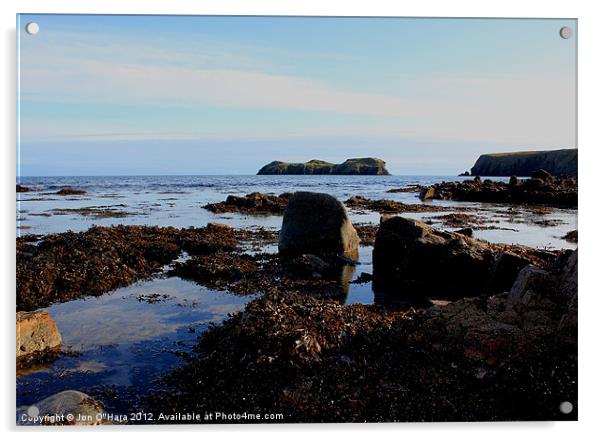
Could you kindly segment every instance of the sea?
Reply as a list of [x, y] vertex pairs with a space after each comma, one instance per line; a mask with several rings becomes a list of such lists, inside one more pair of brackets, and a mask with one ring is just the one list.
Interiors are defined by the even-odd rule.
[[[17, 381], [17, 406], [28, 406], [59, 391], [75, 389], [98, 397], [111, 411], [126, 414], [140, 407], [142, 396], [160, 385], [160, 378], [180, 364], [210, 323], [218, 323], [244, 307], [255, 296], [242, 296], [223, 291], [215, 291], [176, 277], [159, 276], [97, 297], [87, 297], [47, 307], [63, 338], [63, 354], [53, 363], [18, 372]], [[386, 192], [391, 189], [472, 178], [451, 176], [304, 176], [211, 175], [207, 176], [104, 176], [20, 177], [18, 184], [31, 188], [31, 192], [17, 193], [17, 236], [28, 234], [42, 235], [70, 231], [83, 231], [94, 225], [147, 225], [185, 227], [202, 227], [211, 221], [237, 227], [262, 227], [278, 231], [283, 218], [277, 215], [215, 214], [203, 208], [206, 204], [223, 201], [228, 195], [243, 195], [255, 192], [278, 195], [286, 192], [307, 191], [328, 193], [342, 201], [356, 195], [372, 199], [389, 199], [413, 204], [421, 203], [416, 192]], [[431, 222], [434, 227], [450, 231], [437, 216], [450, 213], [443, 208], [475, 208], [488, 229], [474, 230], [474, 237], [496, 243], [518, 244], [547, 249], [574, 249], [577, 245], [562, 238], [567, 232], [577, 229], [577, 209], [552, 209], [545, 213], [522, 207], [511, 207], [507, 205], [434, 200], [423, 203], [442, 208], [442, 212], [406, 213], [400, 215]], [[370, 283], [359, 284], [351, 283], [345, 303], [372, 304], [375, 298]], [[356, 274], [372, 272], [372, 247], [362, 245]], [[380, 213], [350, 210], [349, 215], [353, 223], [380, 223]], [[76, 188], [86, 191], [86, 195], [60, 196], [55, 193], [64, 188]], [[139, 299], [158, 293], [162, 300], [150, 302]], [[94, 212], [115, 213], [110, 216], [95, 216]], [[275, 252], [273, 245], [264, 251]], [[508, 178], [489, 177], [494, 181]]]

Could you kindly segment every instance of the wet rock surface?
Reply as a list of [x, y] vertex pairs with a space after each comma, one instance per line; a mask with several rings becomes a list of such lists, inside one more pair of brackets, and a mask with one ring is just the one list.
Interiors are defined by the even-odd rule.
[[16, 317], [16, 346], [17, 368], [24, 368], [32, 364], [47, 360], [55, 354], [60, 348], [62, 339], [56, 325], [46, 310], [32, 312], [17, 312]]
[[520, 246], [496, 245], [474, 239], [459, 233], [438, 231], [421, 222], [401, 217], [391, 217], [382, 222], [377, 234], [373, 253], [374, 269], [374, 289], [400, 295], [461, 297], [500, 292], [509, 289], [521, 268], [530, 263], [540, 266], [548, 264], [556, 257], [555, 253]]
[[207, 204], [203, 207], [211, 212], [218, 213], [239, 212], [249, 214], [270, 214], [281, 215], [284, 211], [291, 195], [290, 193], [285, 193], [278, 196], [263, 194], [257, 192], [248, 194], [244, 197], [229, 195], [224, 202]]
[[16, 185], [16, 192], [19, 193], [23, 192], [27, 192], [31, 191], [30, 188], [17, 184]]
[[544, 171], [538, 171], [532, 178], [524, 180], [513, 179], [508, 183], [491, 181], [487, 179], [482, 181], [478, 176], [474, 179], [461, 182], [444, 182], [423, 189], [420, 195], [422, 200], [437, 199], [463, 201], [497, 203], [538, 204], [566, 208], [576, 208], [578, 203], [577, 190], [577, 179], [573, 177], [555, 177]]

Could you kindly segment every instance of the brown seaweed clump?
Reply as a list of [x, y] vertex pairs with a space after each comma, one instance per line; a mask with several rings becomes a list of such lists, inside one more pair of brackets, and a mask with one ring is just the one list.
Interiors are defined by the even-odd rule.
[[[357, 210], [365, 210], [374, 211], [382, 213], [393, 213], [416, 212], [439, 212], [452, 210], [450, 208], [425, 204], [408, 204], [392, 200], [384, 199], [375, 200], [366, 198], [362, 196], [354, 196], [345, 201], [345, 203], [349, 208]], [[454, 208], [454, 210], [459, 210], [459, 208]]]
[[345, 305], [304, 295], [272, 290], [220, 325], [210, 328], [199, 341], [194, 354], [185, 365], [166, 377], [164, 390], [151, 395], [148, 400], [149, 409], [169, 412], [283, 414], [278, 420], [237, 420], [241, 422], [365, 422], [519, 420], [576, 420], [577, 414], [562, 415], [557, 406], [566, 400], [576, 403], [576, 339], [557, 330], [566, 315], [565, 306], [554, 300], [535, 295], [524, 301], [512, 302], [503, 296], [465, 299], [450, 304], [417, 311], [393, 312], [375, 306]]
[[239, 242], [233, 229], [225, 225], [208, 224], [206, 228], [193, 228], [185, 229], [139, 226], [93, 227], [84, 232], [69, 232], [44, 236], [37, 242], [26, 236], [17, 239], [17, 266], [16, 270], [17, 292], [17, 310], [30, 310], [88, 295], [99, 295], [119, 287], [123, 287], [159, 272], [165, 264], [170, 263], [184, 251], [193, 255], [197, 255], [220, 251], [231, 251], [237, 248]]
[[220, 213], [237, 212], [249, 214], [269, 214], [282, 215], [288, 203], [291, 193], [285, 193], [278, 196], [271, 195], [254, 192], [243, 197], [230, 195], [223, 202], [207, 204], [204, 208], [214, 213]]

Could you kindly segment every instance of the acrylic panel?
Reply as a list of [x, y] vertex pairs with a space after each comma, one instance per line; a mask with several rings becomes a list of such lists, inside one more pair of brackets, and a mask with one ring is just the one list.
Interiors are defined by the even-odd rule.
[[502, 421], [577, 420], [577, 19], [495, 19], [356, 17], [45, 15], [17, 15], [18, 100], [16, 274], [16, 416], [18, 425]]

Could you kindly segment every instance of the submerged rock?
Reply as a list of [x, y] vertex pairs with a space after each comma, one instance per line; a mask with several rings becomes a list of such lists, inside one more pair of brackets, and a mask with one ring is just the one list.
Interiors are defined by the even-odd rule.
[[63, 196], [70, 195], [83, 195], [87, 194], [87, 192], [83, 190], [72, 188], [65, 188], [55, 192], [57, 193], [54, 194]]
[[17, 424], [22, 425], [49, 425], [53, 426], [66, 425], [100, 425], [105, 424], [104, 407], [102, 403], [87, 394], [74, 390], [66, 390], [53, 395], [45, 399], [30, 406], [17, 408]]
[[16, 191], [17, 193], [24, 192], [29, 192], [30, 190], [30, 188], [17, 184], [16, 185]]
[[17, 312], [16, 317], [16, 355], [18, 364], [22, 365], [34, 362], [48, 354], [49, 351], [56, 350], [60, 347], [62, 341], [61, 336], [54, 322], [46, 310], [31, 312]]
[[307, 192], [296, 192], [290, 199], [285, 211], [279, 238], [279, 252], [284, 255], [291, 255], [312, 254], [316, 255], [341, 254], [357, 259], [359, 242], [359, 237], [349, 219], [344, 205], [334, 197], [327, 194]]

